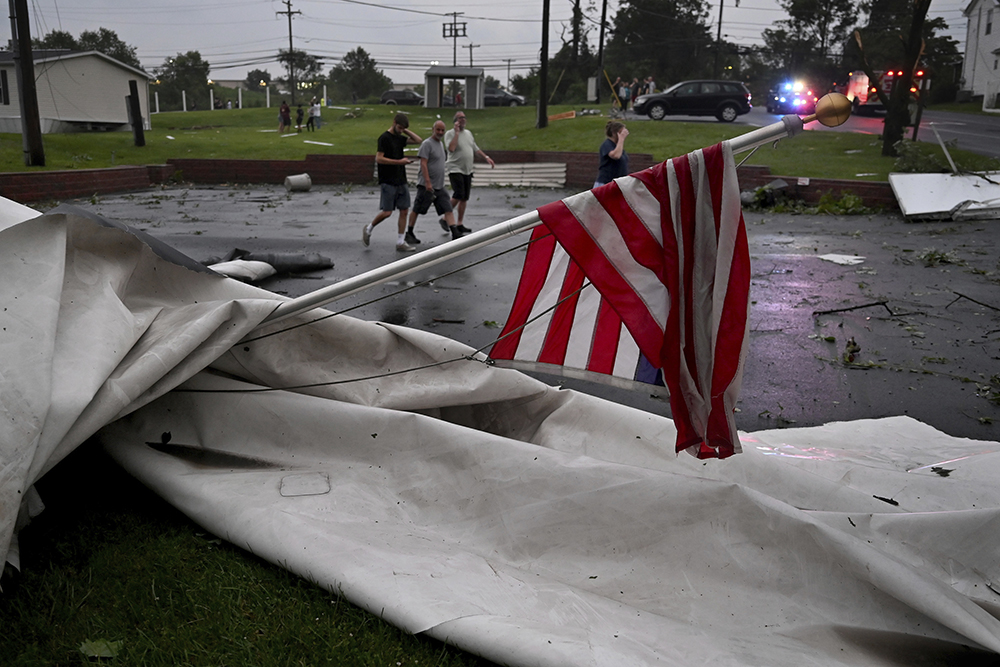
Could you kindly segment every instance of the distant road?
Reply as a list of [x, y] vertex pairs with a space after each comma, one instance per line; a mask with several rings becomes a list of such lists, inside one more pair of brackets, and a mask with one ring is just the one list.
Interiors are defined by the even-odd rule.
[[[944, 141], [956, 140], [959, 148], [990, 157], [1000, 157], [1000, 115], [992, 116], [925, 110], [917, 134], [918, 141], [938, 143], [930, 125], [935, 126]], [[853, 116], [843, 125], [836, 128], [825, 128], [817, 123], [811, 124], [808, 128], [830, 131], [845, 131], [881, 135], [884, 117]], [[769, 114], [762, 108], [754, 107], [749, 114], [739, 118], [743, 123], [756, 126], [763, 126], [780, 120], [780, 115]], [[912, 137], [912, 129], [907, 129], [906, 138]]]

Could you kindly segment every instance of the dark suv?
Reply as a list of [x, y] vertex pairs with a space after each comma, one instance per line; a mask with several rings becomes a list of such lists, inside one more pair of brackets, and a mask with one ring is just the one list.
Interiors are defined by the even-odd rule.
[[381, 103], [389, 105], [423, 105], [424, 101], [423, 96], [411, 90], [388, 90], [381, 95]]
[[740, 115], [749, 113], [751, 94], [741, 82], [712, 80], [686, 81], [674, 85], [662, 92], [638, 96], [633, 109], [635, 113], [644, 114], [655, 120], [659, 120], [668, 115], [714, 116], [721, 122], [732, 122]]
[[485, 88], [484, 93], [484, 106], [510, 106], [512, 107], [524, 105], [526, 101], [524, 97], [517, 95], [501, 89], [489, 88]]

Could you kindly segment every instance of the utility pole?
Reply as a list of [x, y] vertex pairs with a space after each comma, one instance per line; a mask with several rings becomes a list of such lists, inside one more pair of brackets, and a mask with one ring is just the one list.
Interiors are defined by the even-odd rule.
[[[457, 66], [457, 41], [458, 37], [466, 37], [466, 22], [458, 23], [456, 18], [460, 15], [464, 15], [464, 12], [453, 12], [445, 15], [450, 15], [454, 18], [451, 23], [443, 24], [443, 35], [444, 39], [453, 38], [453, 67]], [[471, 49], [470, 51], [470, 59], [471, 57]]]
[[550, 0], [543, 0], [543, 7], [541, 53], [541, 61], [539, 73], [539, 89], [538, 112], [536, 127], [540, 129], [546, 128], [548, 124], [547, 113], [547, 95], [548, 49], [549, 15], [550, 17]]
[[294, 74], [294, 56], [292, 26], [292, 16], [296, 14], [301, 14], [301, 11], [291, 9], [291, 0], [281, 0], [286, 7], [285, 11], [276, 12], [278, 15], [287, 15], [288, 25], [289, 46], [288, 55], [288, 61], [289, 81], [291, 89], [291, 94], [292, 106], [296, 106], [296, 84]]
[[[721, 74], [719, 68], [720, 56], [722, 48], [722, 43], [721, 39], [722, 35], [722, 20], [723, 16], [724, 0], [720, 0], [720, 5], [719, 20], [717, 32], [717, 46], [715, 56], [714, 73], [717, 78], [721, 78]], [[735, 6], [739, 7], [739, 0], [735, 0]]]
[[507, 63], [507, 89], [510, 89], [510, 70], [511, 62], [517, 62], [513, 59], [503, 59], [503, 61]]
[[45, 158], [40, 125], [39, 111], [35, 81], [29, 19], [27, 8], [27, 0], [9, 0], [12, 37], [12, 48], [20, 100], [23, 154], [25, 166], [45, 166]]
[[471, 44], [463, 45], [463, 48], [469, 49], [470, 59], [470, 68], [473, 67], [473, 49], [478, 47], [482, 45]]
[[602, 7], [601, 21], [599, 31], [598, 62], [598, 71], [596, 75], [597, 79], [596, 86], [596, 98], [595, 102], [600, 103], [600, 91], [605, 78], [604, 73], [604, 53], [605, 31], [607, 7], [608, 0], [603, 0]]

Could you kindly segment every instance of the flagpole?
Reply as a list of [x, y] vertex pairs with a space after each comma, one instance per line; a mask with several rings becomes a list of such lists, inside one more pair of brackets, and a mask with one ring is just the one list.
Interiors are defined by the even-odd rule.
[[[281, 303], [259, 326], [264, 326], [308, 311], [382, 283], [390, 281], [532, 229], [542, 223], [536, 210], [416, 254]], [[778, 122], [752, 131], [729, 140], [733, 154], [743, 152], [801, 133], [806, 123], [816, 120], [830, 127], [842, 124], [849, 117], [851, 106], [849, 100], [836, 92], [823, 97], [817, 105], [817, 113], [804, 117], [786, 115]], [[823, 104], [829, 98], [829, 103]]]

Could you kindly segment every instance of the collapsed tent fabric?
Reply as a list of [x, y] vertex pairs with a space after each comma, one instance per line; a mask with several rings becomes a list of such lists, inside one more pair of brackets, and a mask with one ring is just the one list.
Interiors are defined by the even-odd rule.
[[670, 420], [574, 392], [554, 389], [512, 370], [489, 367], [467, 346], [433, 334], [339, 316], [305, 324], [326, 312], [302, 315], [248, 334], [275, 303], [274, 296], [251, 286], [170, 264], [129, 234], [68, 213], [41, 217], [0, 232], [5, 302], [14, 306], [3, 313], [0, 520], [8, 536], [23, 491], [82, 437], [95, 431], [118, 462], [208, 530], [347, 597], [410, 632], [424, 632], [501, 663], [516, 665], [770, 665], [949, 664], [1000, 652], [1000, 490], [1000, 444], [953, 438], [907, 417], [742, 434], [743, 453], [721, 462], [673, 455], [674, 428]]

